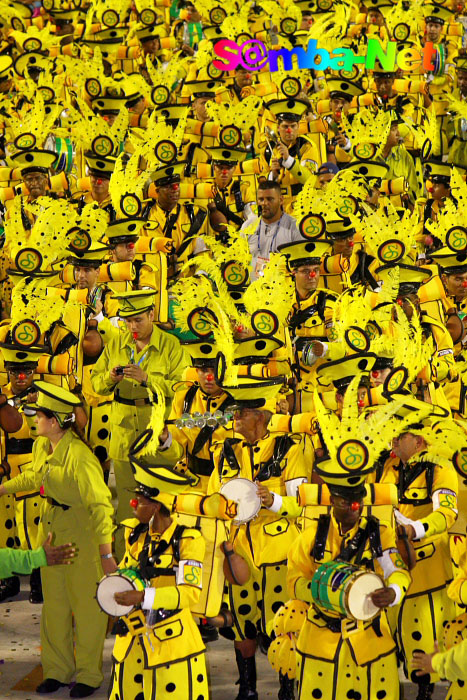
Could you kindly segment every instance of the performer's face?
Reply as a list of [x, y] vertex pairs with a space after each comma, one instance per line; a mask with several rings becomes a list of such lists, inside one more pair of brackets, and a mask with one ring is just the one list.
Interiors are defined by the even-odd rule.
[[24, 175], [23, 179], [26, 186], [33, 200], [45, 195], [47, 191], [48, 181], [48, 177], [46, 173], [36, 172], [31, 172]]
[[140, 494], [139, 493], [135, 499], [137, 501], [137, 505], [133, 507], [133, 512], [135, 517], [142, 523], [149, 523], [154, 513], [156, 508], [156, 503], [148, 499]]
[[18, 368], [20, 369], [8, 370], [8, 375], [12, 390], [14, 394], [19, 394], [21, 393], [31, 386], [34, 378], [34, 370], [32, 369]]
[[384, 18], [382, 14], [379, 10], [370, 10], [367, 15], [367, 23], [370, 24], [378, 26], [383, 26], [384, 22]]
[[133, 260], [136, 254], [135, 249], [135, 243], [131, 241], [127, 243], [120, 243], [116, 245], [113, 251], [115, 262], [124, 262]]
[[299, 130], [299, 125], [298, 121], [283, 120], [278, 124], [278, 129], [280, 138], [284, 145], [289, 146], [294, 144], [297, 138]]
[[74, 270], [77, 289], [85, 289], [92, 290], [96, 286], [99, 274], [99, 268], [97, 268], [86, 266], [76, 266]]
[[320, 266], [318, 265], [309, 264], [297, 268], [294, 274], [296, 286], [299, 292], [309, 292], [315, 290], [318, 285], [320, 274]]
[[435, 43], [439, 42], [442, 31], [442, 25], [438, 23], [434, 22], [426, 22], [426, 37], [427, 41]]
[[215, 183], [218, 187], [222, 188], [226, 188], [232, 180], [233, 175], [236, 166], [225, 163], [226, 164], [214, 164], [214, 175]]
[[205, 367], [201, 368], [197, 368], [198, 380], [202, 390], [204, 393], [210, 396], [216, 395], [222, 393], [222, 389], [218, 385], [215, 380], [214, 367]]
[[152, 310], [147, 312], [141, 313], [124, 319], [129, 331], [133, 334], [137, 334], [137, 340], [144, 340], [150, 337], [153, 330], [154, 313]]
[[[331, 503], [333, 506], [333, 514], [338, 523], [344, 527], [344, 529], [350, 529], [359, 521], [363, 508], [363, 499], [353, 499], [349, 500], [338, 496], [331, 496]], [[354, 504], [359, 504], [357, 509]]]
[[252, 84], [252, 79], [251, 74], [245, 68], [239, 67], [235, 72], [235, 81], [238, 87], [241, 88], [248, 86]]
[[390, 97], [392, 93], [392, 89], [394, 81], [394, 78], [390, 77], [375, 77], [375, 83], [377, 94], [381, 97]]
[[462, 273], [458, 273], [449, 275], [444, 275], [443, 278], [449, 295], [459, 298], [463, 298], [467, 296], [467, 272]]
[[345, 238], [340, 239], [333, 241], [333, 254], [339, 254], [345, 257], [350, 257], [352, 253], [353, 249], [353, 233], [351, 235]]
[[180, 198], [180, 183], [174, 182], [157, 188], [158, 202], [160, 207], [166, 210], [170, 210], [175, 207], [178, 202]]
[[394, 439], [393, 438], [392, 449], [395, 454], [401, 461], [405, 463], [414, 455], [422, 449], [423, 445], [423, 440], [420, 436], [407, 432]]

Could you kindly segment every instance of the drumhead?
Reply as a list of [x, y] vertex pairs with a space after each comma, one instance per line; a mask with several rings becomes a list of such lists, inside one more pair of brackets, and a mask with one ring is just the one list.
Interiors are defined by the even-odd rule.
[[373, 604], [369, 594], [385, 586], [383, 581], [377, 574], [369, 572], [365, 572], [360, 575], [350, 584], [348, 593], [347, 602], [348, 611], [355, 619], [364, 621], [373, 618], [380, 612], [380, 608]]
[[257, 492], [257, 485], [250, 480], [241, 477], [237, 477], [222, 485], [219, 492], [224, 495], [227, 499], [234, 501], [238, 504], [237, 517], [233, 520], [234, 524], [242, 524], [248, 522], [257, 516], [261, 508], [261, 500]]
[[133, 610], [134, 606], [126, 606], [118, 604], [114, 598], [114, 593], [132, 590], [137, 590], [133, 582], [127, 576], [116, 573], [103, 577], [98, 585], [97, 589], [96, 598], [99, 605], [104, 612], [111, 616], [118, 617], [129, 614]]

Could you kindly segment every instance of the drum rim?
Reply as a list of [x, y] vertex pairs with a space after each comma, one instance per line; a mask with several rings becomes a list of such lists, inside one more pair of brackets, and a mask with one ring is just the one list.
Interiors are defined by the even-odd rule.
[[[258, 508], [255, 514], [247, 520], [235, 518], [231, 521], [235, 525], [241, 525], [250, 522], [255, 519], [258, 515], [262, 507], [261, 499], [258, 496]], [[235, 477], [230, 479], [222, 484], [219, 492], [224, 496], [222, 489], [226, 487], [231, 483], [241, 481], [246, 482], [249, 484], [255, 484], [255, 482], [245, 477]], [[233, 498], [229, 500], [234, 500]]]
[[[135, 586], [132, 579], [126, 576], [122, 573], [124, 570], [119, 570], [117, 571], [103, 576], [98, 583], [96, 589], [95, 599], [99, 606], [102, 611], [109, 616], [114, 617], [116, 616], [111, 613], [107, 612], [102, 606], [99, 600], [98, 595], [99, 587], [103, 582], [111, 577], [118, 577], [125, 578], [131, 585], [134, 590], [138, 590]], [[134, 604], [129, 611], [117, 616], [119, 617], [130, 614], [136, 608]], [[122, 604], [114, 603], [117, 605], [121, 605]], [[129, 570], [129, 567], [125, 569], [125, 570]], [[130, 570], [137, 571], [134, 569], [130, 569]]]

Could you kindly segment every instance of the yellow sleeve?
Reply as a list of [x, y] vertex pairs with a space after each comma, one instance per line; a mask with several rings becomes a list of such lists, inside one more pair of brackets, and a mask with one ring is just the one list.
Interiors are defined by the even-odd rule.
[[299, 485], [310, 480], [314, 459], [314, 451], [311, 439], [304, 434], [299, 443], [291, 447], [287, 455], [287, 465], [284, 470], [283, 477], [287, 495], [281, 497], [281, 504], [279, 510], [275, 511], [279, 515], [283, 517], [296, 518], [301, 515], [302, 509], [298, 504], [297, 495]]
[[459, 567], [452, 582], [449, 584], [447, 592], [449, 597], [457, 603], [461, 605], [467, 605], [467, 549], [465, 549], [458, 564]]
[[442, 678], [452, 681], [460, 680], [467, 681], [467, 638], [459, 644], [454, 646], [447, 651], [435, 654], [432, 659], [432, 665], [436, 673]]
[[450, 528], [457, 518], [458, 511], [457, 506], [458, 480], [457, 474], [453, 468], [436, 467], [434, 477], [432, 492], [433, 508], [433, 512], [425, 518], [419, 519], [425, 529], [425, 537], [430, 537], [444, 532]]
[[78, 485], [82, 504], [90, 514], [94, 533], [99, 544], [111, 543], [112, 539], [114, 510], [111, 501], [111, 493], [104, 481], [101, 467], [97, 459], [88, 447], [82, 444], [76, 457], [74, 475]]
[[399, 587], [400, 595], [399, 603], [404, 598], [412, 580], [410, 575], [403, 562], [399, 554], [396, 544], [395, 532], [389, 523], [380, 521], [380, 529], [381, 543], [383, 551], [383, 556], [377, 559], [375, 569], [384, 579], [388, 586], [395, 585]]
[[104, 395], [112, 394], [115, 388], [116, 384], [111, 380], [109, 372], [113, 364], [111, 358], [115, 343], [111, 342], [109, 344], [105, 344], [103, 351], [93, 368], [91, 374], [91, 384], [93, 389], [97, 394]]
[[299, 599], [310, 604], [312, 602], [311, 591], [311, 580], [317, 568], [316, 564], [310, 555], [316, 534], [317, 525], [317, 521], [313, 521], [307, 529], [299, 535], [289, 552], [288, 559], [287, 582], [288, 593], [292, 599]]
[[202, 587], [202, 564], [205, 552], [205, 542], [200, 532], [194, 529], [185, 529], [180, 541], [180, 559], [176, 585], [157, 588], [153, 607], [156, 609], [161, 608], [172, 610], [191, 608], [198, 602]]

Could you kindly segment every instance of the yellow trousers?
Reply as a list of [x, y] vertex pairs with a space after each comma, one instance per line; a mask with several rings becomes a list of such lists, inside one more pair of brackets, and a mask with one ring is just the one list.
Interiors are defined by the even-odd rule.
[[132, 492], [136, 487], [136, 482], [133, 475], [130, 463], [126, 461], [113, 459], [113, 465], [116, 483], [117, 500], [116, 517], [117, 528], [115, 532], [115, 550], [117, 561], [121, 561], [125, 553], [124, 531], [124, 527], [119, 525], [123, 520], [134, 517], [133, 510], [129, 503], [132, 497]]

